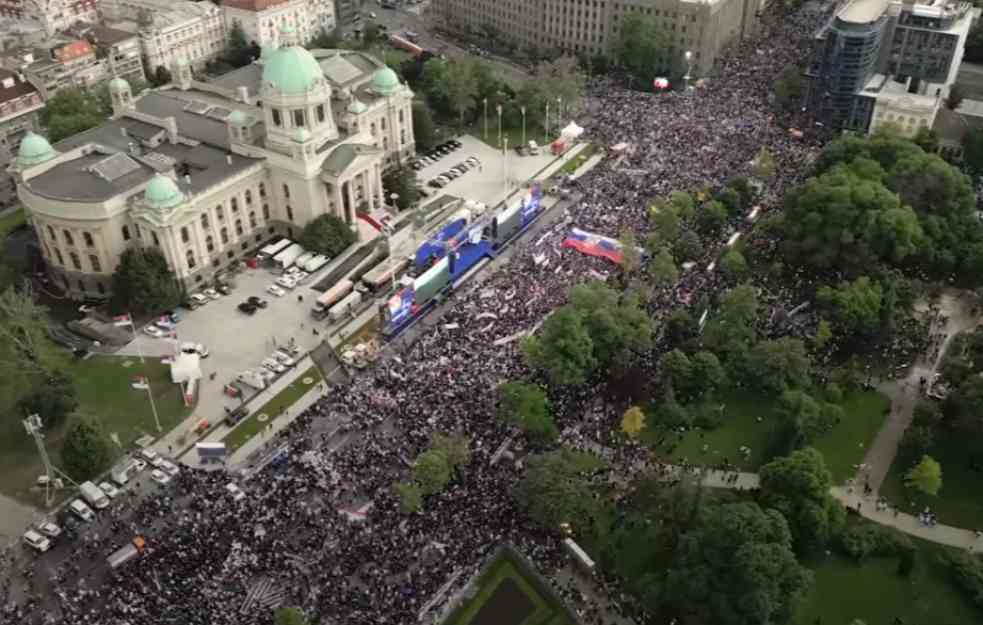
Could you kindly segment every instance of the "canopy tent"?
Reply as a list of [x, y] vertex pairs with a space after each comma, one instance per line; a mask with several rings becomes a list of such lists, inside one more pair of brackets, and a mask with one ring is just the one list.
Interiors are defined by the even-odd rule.
[[571, 142], [580, 137], [585, 130], [574, 122], [572, 122], [561, 131], [561, 139], [567, 142]]

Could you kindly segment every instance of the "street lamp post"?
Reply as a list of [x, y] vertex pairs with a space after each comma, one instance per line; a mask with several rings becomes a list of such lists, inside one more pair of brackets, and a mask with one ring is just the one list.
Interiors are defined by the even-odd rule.
[[692, 52], [688, 50], [683, 54], [687, 64], [687, 72], [684, 78], [684, 83], [685, 91], [689, 91], [689, 80], [691, 79], [692, 69]]
[[487, 111], [488, 102], [487, 98], [483, 98], [484, 110], [484, 139], [487, 140], [488, 127], [487, 120], [487, 115], [488, 109]]
[[521, 106], [520, 110], [522, 117], [522, 145], [525, 146], [526, 144], [526, 110], [525, 106]]
[[504, 139], [503, 150], [503, 182], [504, 190], [503, 205], [506, 201], [508, 196], [508, 169], [507, 165], [508, 161], [508, 139], [507, 135]]
[[557, 127], [559, 128], [562, 123], [563, 111], [563, 100], [562, 96], [558, 96], [557, 99], [558, 104], [557, 113]]
[[[393, 227], [393, 223], [390, 223], [385, 225], [385, 231], [387, 239], [387, 243], [389, 250], [389, 271], [391, 278], [391, 283], [393, 291], [395, 291], [396, 285], [395, 279], [394, 260], [395, 255], [392, 243]], [[400, 195], [396, 193], [391, 193], [390, 196], [392, 207], [393, 222], [394, 222], [397, 211], [397, 201]]]
[[502, 143], [502, 104], [496, 105], [496, 109], [498, 120], [498, 142], [500, 146]]
[[549, 130], [550, 122], [549, 107], [550, 103], [547, 100], [546, 105], [545, 127], [544, 128], [545, 132], [544, 137], [544, 145], [547, 145], [549, 142]]

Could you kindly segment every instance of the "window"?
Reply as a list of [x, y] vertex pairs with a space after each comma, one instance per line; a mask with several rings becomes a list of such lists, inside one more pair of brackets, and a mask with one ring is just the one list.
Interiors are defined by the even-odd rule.
[[74, 251], [70, 253], [70, 258], [73, 266], [75, 270], [81, 270], [81, 265], [80, 260], [78, 255]]
[[224, 227], [221, 230], [220, 234], [221, 236], [221, 240], [223, 244], [227, 244], [229, 241], [228, 229]]
[[370, 133], [373, 137], [376, 136], [376, 128], [375, 123], [371, 123], [373, 124], [370, 124]]
[[65, 264], [63, 256], [60, 250], [61, 249], [55, 248], [55, 256], [56, 254], [58, 264], [63, 265]]
[[193, 251], [189, 249], [186, 253], [186, 258], [189, 269], [193, 269], [196, 265], [196, 262]]
[[243, 229], [242, 220], [238, 218], [235, 222], [235, 226], [236, 234], [238, 235], [242, 235], [243, 233]]
[[269, 205], [264, 203], [263, 208], [263, 216], [264, 220], [268, 221], [270, 218], [270, 212]]
[[218, 221], [224, 221], [224, 213], [222, 205], [217, 205], [215, 210]]
[[404, 114], [402, 109], [401, 108], [398, 112], [398, 120], [400, 124], [402, 124], [404, 120]]
[[242, 250], [247, 250], [249, 246], [249, 242], [248, 241], [244, 241], [240, 246]]
[[319, 104], [316, 108], [316, 117], [318, 122], [320, 123], [325, 121], [325, 109], [323, 104]]
[[49, 237], [52, 241], [56, 241], [56, 236], [55, 232], [51, 226], [47, 226], [47, 229]]
[[65, 240], [68, 245], [74, 245], [74, 243], [72, 235], [68, 230], [64, 230], [63, 233]]
[[101, 264], [99, 259], [97, 255], [90, 255], [89, 258], [90, 265], [93, 272], [101, 272]]
[[206, 230], [209, 228], [209, 220], [208, 215], [209, 214], [205, 213], [201, 215], [201, 227]]
[[304, 111], [300, 109], [293, 111], [293, 122], [295, 127], [305, 127], [305, 118]]
[[230, 203], [231, 211], [233, 214], [238, 212], [238, 203], [237, 198], [233, 197], [232, 199], [231, 197]]
[[212, 263], [213, 267], [219, 267], [221, 262], [219, 258], [216, 258], [212, 260]]
[[182, 242], [186, 244], [190, 241], [190, 236], [189, 231], [187, 227], [182, 227], [180, 233], [181, 231], [181, 236]]
[[127, 225], [123, 225], [121, 228], [122, 237], [124, 241], [129, 241], [131, 237], [129, 229]]
[[387, 130], [386, 129], [386, 119], [384, 118], [383, 117], [380, 121], [380, 129], [383, 131]]
[[255, 212], [250, 212], [249, 214], [249, 218], [250, 228], [253, 229], [256, 227], [257, 223], [256, 216]]
[[293, 214], [292, 208], [288, 205], [287, 204], [286, 209], [288, 218], [291, 222], [294, 219]]
[[246, 190], [244, 194], [244, 199], [247, 206], [252, 204], [252, 194], [250, 190]]
[[282, 126], [282, 121], [281, 114], [279, 110], [275, 108], [271, 110], [272, 118], [274, 125], [278, 127]]
[[214, 240], [212, 236], [209, 234], [206, 238], [206, 249], [209, 253], [214, 251]]
[[159, 246], [160, 244], [158, 236], [156, 232], [152, 232], [152, 237], [154, 245]]
[[283, 184], [283, 193], [285, 198], [289, 199], [290, 197], [290, 190], [288, 185], [287, 184]]
[[142, 236], [141, 229], [138, 223], [135, 226], [136, 232], [136, 236], [138, 239], [143, 237]]
[[265, 198], [266, 196], [265, 184], [263, 183], [259, 183], [258, 187], [258, 191], [259, 195], [261, 198]]
[[102, 282], [98, 282], [97, 285], [97, 289], [101, 296], [105, 294], [105, 288]]
[[88, 232], [83, 232], [83, 237], [86, 247], [94, 247], [94, 241], [92, 235]]

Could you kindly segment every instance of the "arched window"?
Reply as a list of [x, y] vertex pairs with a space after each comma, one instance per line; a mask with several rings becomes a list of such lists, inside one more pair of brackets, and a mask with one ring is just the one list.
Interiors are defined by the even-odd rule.
[[292, 209], [293, 208], [288, 205], [286, 208], [288, 219], [292, 222], [294, 218]]
[[94, 240], [90, 232], [83, 232], [83, 236], [86, 247], [94, 247]]
[[76, 252], [72, 251], [74, 252], [70, 252], [70, 257], [72, 265], [75, 270], [81, 270], [81, 265], [79, 257]]
[[55, 248], [54, 250], [57, 260], [58, 264], [63, 265], [65, 264], [63, 256], [60, 250], [61, 249]]
[[201, 226], [202, 228], [207, 230], [209, 227], [209, 221], [208, 214], [204, 212], [201, 216]]
[[249, 214], [249, 218], [250, 228], [252, 229], [256, 227], [257, 223], [256, 216], [255, 212], [250, 212]]
[[51, 226], [47, 226], [47, 228], [48, 233], [49, 237], [52, 241], [56, 241], [56, 236], [55, 232]]
[[64, 229], [63, 233], [65, 240], [68, 245], [74, 245], [74, 243], [72, 235], [70, 231]]
[[370, 126], [370, 132], [371, 136], [375, 137], [376, 135], [376, 127], [374, 121]]
[[122, 237], [124, 241], [129, 241], [131, 237], [129, 229], [127, 225], [123, 225], [121, 228]]
[[186, 258], [189, 269], [193, 269], [196, 265], [196, 262], [193, 251], [189, 249], [186, 253]]
[[209, 253], [210, 252], [214, 251], [214, 240], [212, 236], [208, 235], [206, 238], [206, 249]]
[[89, 260], [92, 271], [97, 273], [101, 272], [101, 264], [98, 256], [94, 255], [89, 255]]
[[269, 205], [264, 203], [263, 208], [263, 216], [264, 220], [269, 220], [270, 218], [270, 212]]
[[282, 126], [282, 119], [281, 114], [279, 110], [274, 107], [271, 111], [272, 119], [275, 126], [280, 127]]
[[285, 198], [289, 199], [290, 197], [290, 191], [289, 187], [285, 182], [283, 185], [283, 193]]
[[190, 235], [189, 230], [187, 227], [182, 227], [180, 232], [181, 234], [181, 238], [183, 243], [188, 243], [190, 239]]
[[152, 232], [152, 238], [154, 245], [159, 246], [160, 246], [160, 243], [159, 238], [156, 232]]
[[295, 127], [303, 127], [306, 125], [305, 118], [305, 114], [303, 109], [298, 109], [293, 111], [293, 123]]
[[386, 119], [384, 118], [383, 117], [380, 121], [380, 125], [381, 131], [385, 131], [386, 129]]
[[243, 228], [242, 221], [241, 219], [237, 219], [235, 223], [235, 228], [237, 236], [238, 235], [242, 235], [243, 233]]
[[221, 236], [221, 240], [223, 244], [227, 244], [229, 241], [228, 229], [224, 227], [223, 227], [220, 234]]
[[247, 206], [252, 204], [252, 195], [251, 190], [247, 189], [244, 193], [244, 199]]
[[405, 129], [401, 129], [400, 132], [400, 141], [401, 145], [405, 145], [406, 141], [406, 134]]
[[404, 113], [402, 109], [401, 108], [398, 112], [398, 120], [400, 124], [402, 124], [404, 120]]
[[224, 221], [224, 213], [223, 208], [221, 204], [217, 205], [215, 210], [218, 221]]
[[231, 211], [233, 214], [238, 212], [238, 203], [237, 198], [233, 197], [232, 199], [231, 197], [230, 203]]
[[325, 121], [325, 109], [323, 104], [319, 104], [316, 108], [316, 113], [317, 121], [320, 123]]
[[258, 187], [258, 191], [259, 195], [261, 198], [265, 198], [266, 196], [265, 184], [263, 183], [259, 183]]

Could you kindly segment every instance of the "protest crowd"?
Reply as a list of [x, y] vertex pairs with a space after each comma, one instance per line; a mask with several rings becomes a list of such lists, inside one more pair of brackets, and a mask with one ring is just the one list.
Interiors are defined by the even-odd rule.
[[[237, 503], [225, 492], [229, 471], [186, 469], [156, 496], [115, 500], [114, 512], [75, 543], [72, 554], [52, 571], [7, 559], [0, 606], [0, 623], [59, 623], [65, 625], [239, 625], [271, 623], [273, 606], [298, 606], [321, 623], [356, 625], [420, 623], [421, 610], [459, 569], [463, 573], [445, 595], [449, 599], [499, 543], [509, 542], [530, 558], [548, 579], [568, 562], [557, 533], [540, 530], [520, 514], [510, 493], [522, 472], [518, 462], [489, 460], [511, 432], [495, 415], [495, 389], [499, 383], [528, 376], [518, 341], [495, 341], [537, 327], [548, 313], [563, 303], [569, 287], [612, 271], [611, 263], [560, 247], [571, 226], [617, 238], [625, 229], [644, 234], [651, 200], [668, 192], [706, 186], [717, 188], [735, 174], [748, 174], [750, 162], [763, 146], [775, 157], [775, 174], [757, 198], [763, 213], [777, 208], [785, 188], [800, 181], [820, 148], [815, 136], [796, 137], [776, 121], [767, 100], [773, 80], [786, 65], [801, 62], [803, 44], [833, 7], [801, 11], [792, 17], [774, 5], [763, 17], [759, 34], [722, 55], [715, 77], [693, 90], [658, 94], [629, 92], [606, 79], [592, 81], [583, 125], [590, 140], [603, 147], [629, 141], [633, 149], [622, 157], [607, 159], [570, 185], [579, 198], [549, 232], [522, 240], [511, 260], [479, 285], [455, 294], [439, 325], [396, 341], [376, 367], [360, 373], [347, 385], [333, 389], [280, 433], [271, 444], [287, 446], [289, 461], [239, 481], [247, 497]], [[436, 433], [462, 433], [470, 440], [470, 458], [443, 492], [427, 498], [420, 513], [403, 513], [392, 487]], [[596, 400], [593, 388], [572, 389], [553, 402], [566, 441], [576, 446], [603, 441], [618, 417]], [[704, 241], [704, 256], [672, 286], [660, 289], [647, 305], [656, 317], [723, 286], [707, 268], [731, 233], [752, 227], [741, 218], [721, 241]], [[563, 585], [560, 590], [585, 623], [605, 623], [605, 611], [629, 609], [618, 600], [602, 606]], [[108, 572], [104, 556], [135, 535], [147, 536], [149, 550], [140, 560]], [[442, 610], [440, 601], [429, 607], [427, 622]], [[544, 253], [550, 262], [535, 264], [531, 258]], [[330, 425], [348, 423], [341, 433]]]

